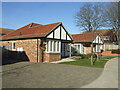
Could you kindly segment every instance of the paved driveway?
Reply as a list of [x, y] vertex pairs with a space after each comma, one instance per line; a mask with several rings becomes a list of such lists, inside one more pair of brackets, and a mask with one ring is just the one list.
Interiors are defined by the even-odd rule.
[[108, 61], [105, 66], [104, 70], [101, 76], [97, 79], [88, 85], [81, 87], [84, 88], [118, 88], [118, 61], [120, 58], [120, 57], [115, 57], [117, 58], [114, 58]]
[[102, 68], [92, 68], [77, 66], [71, 65], [57, 64], [43, 63], [39, 63], [23, 62], [19, 62], [19, 63], [8, 65], [3, 66], [3, 88], [76, 88], [80, 87], [84, 85], [86, 85], [98, 78], [101, 74], [103, 70]]

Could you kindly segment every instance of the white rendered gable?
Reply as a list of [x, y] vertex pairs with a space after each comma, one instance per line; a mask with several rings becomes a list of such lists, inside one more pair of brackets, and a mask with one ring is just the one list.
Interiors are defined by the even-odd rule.
[[48, 38], [53, 38], [53, 33], [54, 32], [50, 33], [51, 34], [46, 37]]
[[60, 25], [54, 32], [54, 38], [59, 39], [60, 39]]
[[63, 27], [64, 26], [60, 26], [55, 29], [56, 30], [51, 31], [51, 33], [46, 37], [49, 38], [59, 39], [66, 40], [72, 40], [70, 36]]
[[71, 40], [71, 39], [69, 35], [67, 35], [67, 40]]
[[93, 43], [98, 43], [103, 44], [103, 42], [100, 37], [99, 35], [94, 39]]
[[61, 39], [65, 39], [66, 41], [66, 33], [63, 27], [61, 27]]

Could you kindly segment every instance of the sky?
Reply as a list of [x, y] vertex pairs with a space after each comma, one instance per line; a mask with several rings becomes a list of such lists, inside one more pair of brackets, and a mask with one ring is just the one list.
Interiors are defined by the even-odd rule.
[[81, 33], [81, 29], [78, 29], [80, 28], [76, 26], [75, 21], [75, 16], [76, 14], [79, 10], [81, 6], [85, 4], [86, 3], [80, 2], [2, 2], [2, 28], [17, 29], [23, 26], [33, 22], [34, 23], [43, 24], [43, 25], [52, 23], [61, 22], [62, 22], [67, 31], [72, 34]]

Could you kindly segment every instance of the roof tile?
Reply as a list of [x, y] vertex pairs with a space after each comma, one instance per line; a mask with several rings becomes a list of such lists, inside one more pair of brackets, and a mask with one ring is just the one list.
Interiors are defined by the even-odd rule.
[[8, 34], [14, 31], [13, 29], [1, 28], [0, 29], [0, 34]]
[[42, 37], [44, 37], [51, 31], [56, 27], [62, 23], [60, 22], [56, 23], [55, 23], [44, 25], [33, 23], [31, 23], [20, 28], [9, 34], [2, 37], [2, 40], [14, 39], [27, 38]]
[[99, 33], [94, 33], [90, 32], [88, 33], [76, 34], [72, 34], [73, 40], [75, 43], [80, 42], [92, 42], [98, 34]]

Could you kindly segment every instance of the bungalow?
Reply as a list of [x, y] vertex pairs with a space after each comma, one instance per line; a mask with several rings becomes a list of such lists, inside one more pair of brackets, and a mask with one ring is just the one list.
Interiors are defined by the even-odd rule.
[[[116, 36], [113, 29], [101, 29], [93, 31], [100, 34], [102, 39], [104, 42], [103, 46], [102, 46], [104, 51], [115, 49], [118, 49], [117, 41]], [[90, 33], [88, 32], [82, 32], [85, 33]]]
[[[102, 39], [104, 42], [104, 44], [102, 46], [103, 49], [102, 56], [120, 56], [119, 53], [119, 47], [116, 35], [114, 29], [101, 29], [93, 31], [100, 34]], [[88, 32], [82, 32], [85, 33], [90, 33]]]
[[89, 33], [75, 34], [72, 35], [74, 44], [73, 43], [74, 50], [72, 52], [73, 55], [86, 54], [91, 53], [91, 45], [93, 45], [93, 52], [96, 53], [100, 53], [102, 49], [102, 46], [103, 42], [100, 35], [97, 33], [89, 32]]
[[[20, 28], [11, 33], [7, 34], [9, 35], [4, 35], [1, 42], [4, 47], [9, 47], [9, 51], [17, 52], [18, 59], [19, 58], [26, 59], [23, 57], [26, 55], [28, 59], [33, 62], [48, 62], [60, 60], [62, 57], [71, 56], [70, 47], [72, 41], [73, 41], [71, 36], [67, 31], [61, 22], [57, 22], [59, 23], [55, 23], [44, 25], [33, 23], [31, 23]], [[24, 52], [24, 56], [23, 54], [20, 54]], [[18, 55], [19, 53], [19, 57]], [[23, 56], [20, 56], [21, 55]]]

